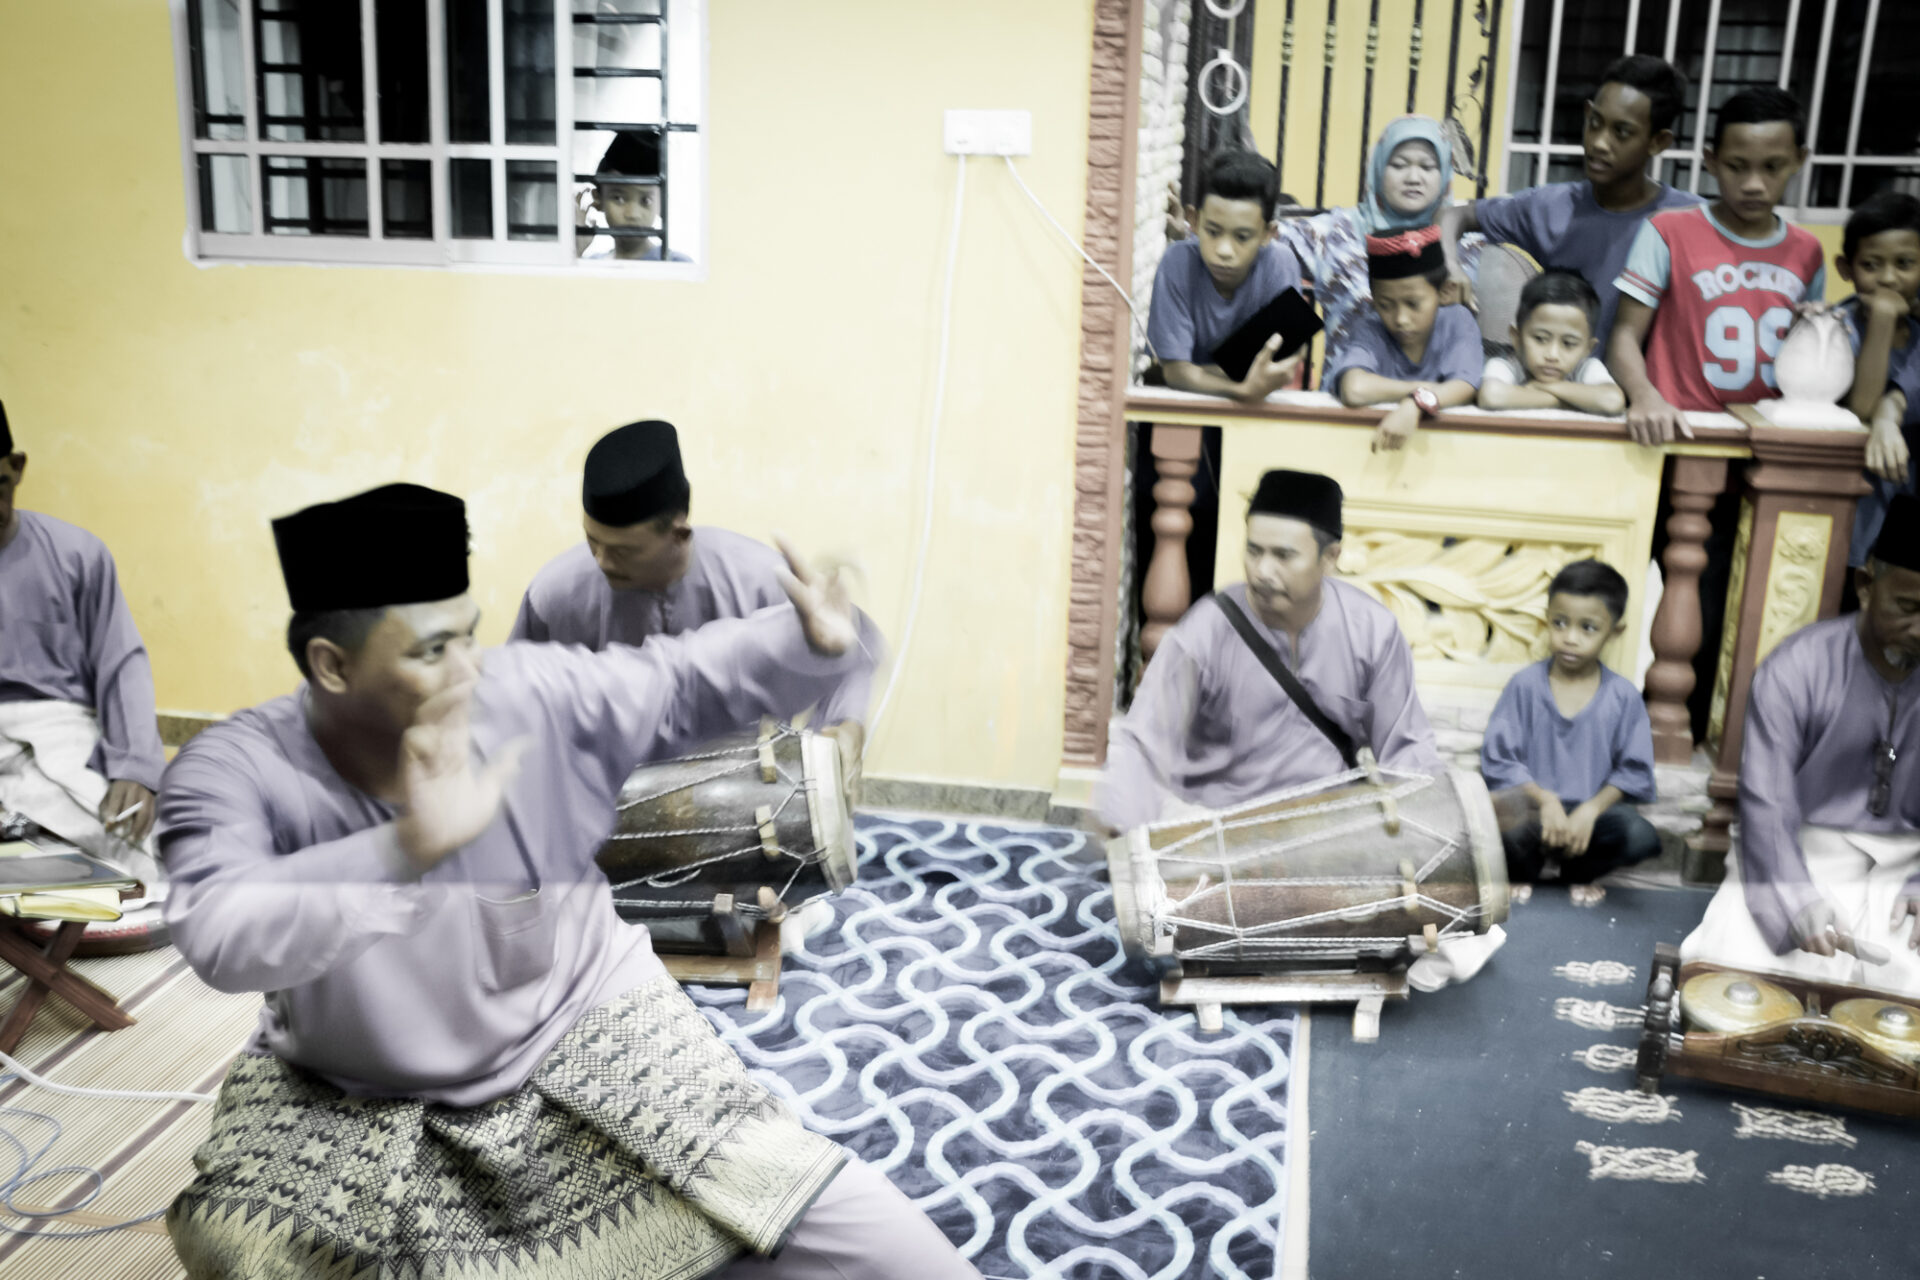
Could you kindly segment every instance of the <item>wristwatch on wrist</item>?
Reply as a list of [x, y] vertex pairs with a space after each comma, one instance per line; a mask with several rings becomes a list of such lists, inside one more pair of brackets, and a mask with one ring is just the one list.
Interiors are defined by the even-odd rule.
[[1423, 416], [1436, 416], [1440, 409], [1436, 392], [1431, 387], [1421, 386], [1414, 391], [1410, 397]]

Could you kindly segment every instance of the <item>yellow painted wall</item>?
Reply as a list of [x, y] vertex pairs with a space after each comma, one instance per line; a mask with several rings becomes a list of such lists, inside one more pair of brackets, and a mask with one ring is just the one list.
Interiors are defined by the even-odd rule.
[[[0, 0], [0, 191], [0, 392], [31, 463], [21, 502], [89, 527], [109, 542], [153, 658], [162, 708], [226, 711], [284, 692], [298, 678], [280, 643], [287, 610], [266, 521], [307, 503], [404, 477], [468, 497], [484, 639], [502, 639], [530, 574], [578, 536], [578, 466], [595, 437], [634, 416], [666, 416], [681, 427], [697, 519], [761, 536], [781, 528], [807, 548], [856, 548], [868, 567], [868, 607], [897, 639], [907, 598], [933, 377], [938, 289], [956, 163], [939, 148], [944, 107], [1028, 107], [1035, 150], [1021, 172], [1059, 219], [1077, 234], [1084, 202], [1091, 1], [974, 0], [964, 5], [718, 0], [711, 8], [711, 274], [703, 284], [374, 269], [193, 265], [182, 255], [184, 205], [170, 25], [160, 0]], [[1061, 741], [1080, 269], [997, 163], [976, 162], [969, 176], [934, 537], [919, 633], [869, 772], [1051, 788]]]

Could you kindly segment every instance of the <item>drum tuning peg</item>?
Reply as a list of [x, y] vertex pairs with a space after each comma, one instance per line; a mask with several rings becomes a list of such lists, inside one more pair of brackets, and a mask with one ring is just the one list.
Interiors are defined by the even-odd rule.
[[767, 886], [761, 886], [757, 893], [758, 904], [765, 913], [768, 921], [776, 925], [784, 921], [788, 914], [788, 908], [773, 889]]

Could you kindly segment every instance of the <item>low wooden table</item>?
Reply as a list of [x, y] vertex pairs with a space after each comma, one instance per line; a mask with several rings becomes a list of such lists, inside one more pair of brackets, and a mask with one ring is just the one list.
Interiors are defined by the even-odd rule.
[[96, 984], [68, 970], [66, 966], [87, 927], [83, 921], [62, 921], [52, 937], [44, 946], [28, 936], [14, 918], [0, 916], [0, 959], [25, 975], [27, 984], [0, 1026], [0, 1052], [12, 1054], [22, 1040], [35, 1014], [50, 994], [59, 996], [103, 1030], [112, 1031], [134, 1025], [135, 1019], [120, 1009], [116, 998]]

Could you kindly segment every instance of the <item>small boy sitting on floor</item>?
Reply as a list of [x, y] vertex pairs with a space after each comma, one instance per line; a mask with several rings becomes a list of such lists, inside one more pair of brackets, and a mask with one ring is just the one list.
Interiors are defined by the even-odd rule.
[[1510, 882], [1535, 882], [1550, 861], [1558, 861], [1560, 880], [1583, 885], [1621, 866], [1648, 860], [1660, 852], [1659, 834], [1633, 806], [1656, 798], [1650, 722], [1638, 689], [1600, 663], [1601, 648], [1622, 630], [1628, 591], [1625, 579], [1611, 567], [1591, 559], [1567, 564], [1550, 582], [1548, 603], [1551, 656], [1518, 672], [1507, 684], [1489, 720], [1482, 750], [1482, 772], [1499, 814]]
[[1510, 336], [1515, 354], [1489, 357], [1482, 372], [1478, 403], [1482, 408], [1499, 410], [1561, 409], [1616, 416], [1624, 410], [1625, 396], [1594, 352], [1599, 343], [1595, 331], [1601, 306], [1596, 289], [1581, 276], [1566, 272], [1548, 271], [1533, 278], [1522, 290]]
[[1430, 226], [1387, 236], [1368, 236], [1367, 246], [1372, 308], [1358, 318], [1347, 341], [1331, 349], [1322, 387], [1350, 407], [1396, 401], [1381, 422], [1373, 442], [1374, 451], [1401, 449], [1423, 420], [1444, 408], [1473, 403], [1484, 357], [1479, 327], [1466, 308], [1456, 304], [1457, 288], [1449, 280], [1438, 227]]

